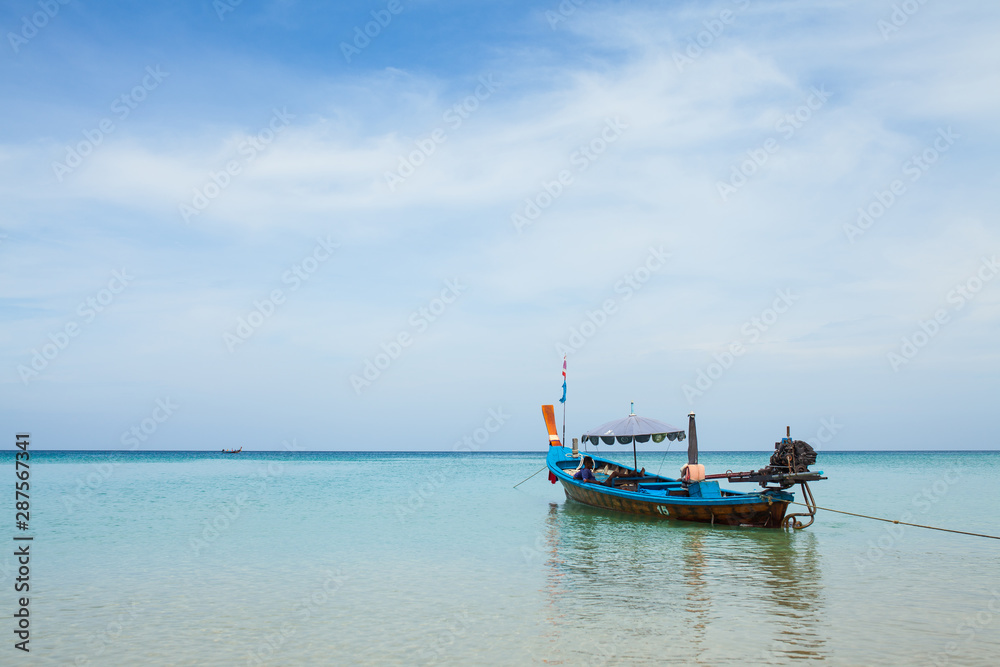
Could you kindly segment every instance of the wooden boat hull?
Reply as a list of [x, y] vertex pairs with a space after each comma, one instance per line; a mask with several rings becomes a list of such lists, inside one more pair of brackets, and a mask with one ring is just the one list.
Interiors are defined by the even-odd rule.
[[569, 472], [564, 469], [568, 463], [575, 467], [579, 461], [564, 455], [560, 446], [552, 446], [548, 458], [548, 468], [563, 486], [568, 499], [594, 507], [659, 518], [726, 525], [780, 528], [789, 504], [795, 497], [790, 493], [773, 490], [745, 493], [722, 490], [719, 497], [691, 497], [676, 495], [658, 487], [677, 485], [675, 493], [687, 493], [680, 490], [679, 481], [668, 478], [657, 478], [652, 485], [637, 484], [634, 491], [574, 480]]
[[624, 495], [611, 495], [602, 491], [599, 485], [589, 484], [590, 489], [561, 480], [568, 499], [595, 507], [658, 518], [726, 525], [762, 527], [780, 527], [788, 505], [788, 501], [778, 500], [755, 502], [703, 504], [682, 504], [665, 499], [649, 500], [628, 497]]

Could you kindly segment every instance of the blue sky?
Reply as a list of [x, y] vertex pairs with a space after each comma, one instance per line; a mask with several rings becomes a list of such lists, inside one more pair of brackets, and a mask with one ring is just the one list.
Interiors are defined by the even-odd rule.
[[481, 450], [545, 449], [539, 404], [559, 401], [563, 352], [569, 364], [568, 434], [577, 434], [629, 411], [681, 425], [694, 409], [703, 449], [769, 449], [787, 426], [820, 449], [994, 449], [1000, 334], [998, 115], [1000, 111], [1000, 8], [988, 3], [790, 2], [641, 3], [557, 2], [142, 3], [134, 4], [8, 2], [0, 12], [0, 114], [0, 352], [0, 423], [6, 433], [31, 430], [38, 448], [122, 449], [137, 428], [142, 449], [300, 448], [450, 450], [467, 437]]

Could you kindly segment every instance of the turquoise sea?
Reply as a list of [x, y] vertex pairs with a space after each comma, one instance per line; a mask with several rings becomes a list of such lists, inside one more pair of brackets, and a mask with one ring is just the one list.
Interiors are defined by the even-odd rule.
[[[474, 454], [433, 453], [265, 452], [230, 456], [201, 452], [33, 452], [31, 460], [31, 653], [13, 650], [14, 548], [0, 555], [0, 609], [5, 619], [0, 665], [251, 665], [422, 664], [583, 665], [642, 664], [750, 665], [822, 661], [836, 665], [996, 665], [1000, 660], [1000, 542], [820, 512], [815, 525], [802, 531], [716, 527], [635, 518], [569, 503], [543, 471], [515, 489], [511, 487], [543, 466], [545, 452]], [[1000, 536], [1000, 452], [821, 452], [816, 466], [830, 478], [812, 486], [820, 506]], [[766, 464], [768, 452], [702, 452], [708, 472], [756, 469]], [[640, 452], [640, 465], [674, 475], [686, 458], [684, 452]], [[0, 484], [14, 486], [13, 451], [3, 451]]]

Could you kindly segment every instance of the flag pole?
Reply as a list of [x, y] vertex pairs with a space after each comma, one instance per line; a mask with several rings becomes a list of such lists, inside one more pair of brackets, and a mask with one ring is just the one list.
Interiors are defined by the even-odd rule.
[[563, 404], [564, 412], [563, 416], [562, 435], [562, 442], [564, 446], [566, 445], [565, 434], [566, 407], [565, 401]]
[[567, 369], [566, 356], [564, 353], [564, 360], [562, 372], [563, 378], [563, 396], [561, 400], [563, 407], [562, 443], [565, 448], [566, 445], [565, 432], [566, 410], [566, 400], [567, 388], [566, 379]]

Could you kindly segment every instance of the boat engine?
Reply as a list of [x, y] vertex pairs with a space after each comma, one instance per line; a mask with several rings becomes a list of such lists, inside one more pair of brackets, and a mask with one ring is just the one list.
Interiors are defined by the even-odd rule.
[[[782, 523], [783, 527], [797, 529], [805, 528], [814, 522], [816, 510], [816, 504], [807, 483], [807, 477], [813, 477], [819, 479], [825, 479], [814, 473], [810, 473], [809, 466], [815, 464], [817, 457], [816, 451], [806, 442], [801, 440], [793, 440], [790, 435], [790, 427], [786, 427], [786, 436], [779, 442], [775, 442], [775, 451], [770, 458], [769, 465], [762, 472], [774, 474], [794, 475], [797, 482], [801, 485], [807, 512], [803, 513], [792, 513], [785, 516]], [[784, 489], [790, 478], [781, 481], [781, 487]], [[799, 520], [799, 516], [809, 520], [804, 523]]]
[[[801, 483], [826, 479], [821, 472], [811, 472], [808, 467], [816, 463], [817, 453], [807, 442], [790, 438], [790, 428], [786, 428], [786, 437], [775, 444], [775, 452], [770, 456], [769, 465], [755, 471], [734, 473], [730, 471], [717, 477], [726, 477], [731, 482], [756, 482], [766, 488], [786, 489]], [[714, 478], [716, 475], [707, 475], [706, 478]], [[777, 484], [769, 488], [767, 484]]]
[[789, 437], [785, 437], [779, 442], [775, 443], [775, 450], [765, 471], [772, 473], [801, 473], [809, 471], [809, 466], [815, 464], [817, 457], [815, 450], [806, 442], [801, 440], [793, 440]]
[[[732, 482], [756, 482], [767, 491], [782, 491], [800, 483], [802, 489], [804, 504], [808, 512], [787, 514], [782, 521], [783, 527], [804, 528], [812, 524], [817, 507], [808, 485], [809, 481], [825, 480], [822, 471], [812, 472], [808, 468], [818, 460], [815, 450], [805, 441], [793, 440], [790, 435], [790, 427], [786, 427], [786, 437], [775, 444], [775, 451], [770, 458], [769, 465], [759, 470], [746, 472], [737, 472], [729, 471], [721, 474], [705, 475], [705, 479], [725, 478]], [[797, 517], [808, 517], [808, 522], [802, 523]]]

